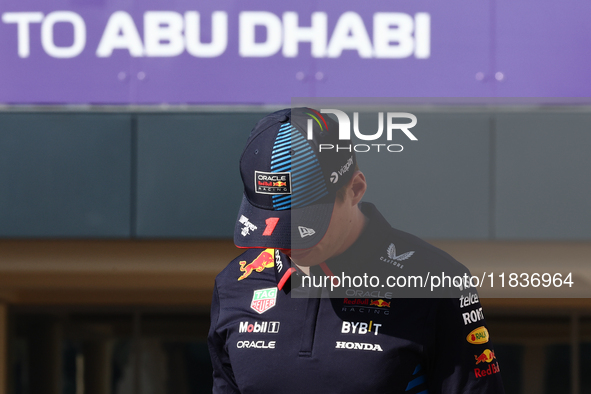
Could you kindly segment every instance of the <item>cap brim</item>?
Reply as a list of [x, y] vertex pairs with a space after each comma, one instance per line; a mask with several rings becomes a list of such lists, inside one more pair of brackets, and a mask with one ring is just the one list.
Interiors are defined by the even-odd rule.
[[321, 241], [329, 226], [335, 202], [325, 202], [296, 209], [279, 211], [263, 209], [253, 206], [244, 195], [234, 230], [234, 241], [237, 247], [244, 248], [306, 249], [312, 247]]

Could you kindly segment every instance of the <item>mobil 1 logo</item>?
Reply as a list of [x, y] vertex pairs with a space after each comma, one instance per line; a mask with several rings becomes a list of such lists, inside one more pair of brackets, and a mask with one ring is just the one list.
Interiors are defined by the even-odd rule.
[[241, 321], [239, 325], [239, 333], [278, 333], [279, 331], [280, 321], [269, 321], [249, 323], [248, 321]]

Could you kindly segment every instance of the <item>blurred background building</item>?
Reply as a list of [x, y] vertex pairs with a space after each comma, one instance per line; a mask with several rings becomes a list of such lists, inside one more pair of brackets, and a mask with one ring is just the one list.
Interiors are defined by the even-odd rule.
[[[237, 162], [251, 128], [264, 114], [290, 105], [293, 97], [398, 97], [397, 107], [417, 115], [416, 142], [404, 141], [404, 152], [358, 156], [370, 186], [366, 200], [374, 202], [394, 226], [430, 240], [468, 266], [475, 275], [492, 272], [571, 273], [576, 284], [590, 285], [591, 231], [591, 144], [590, 3], [569, 0], [558, 3], [523, 0], [375, 2], [303, 1], [293, 4], [258, 0], [242, 4], [228, 1], [3, 0], [0, 11], [0, 394], [98, 394], [205, 393], [211, 391], [211, 368], [205, 342], [209, 321], [208, 313], [214, 277], [238, 253], [231, 239], [242, 190]], [[591, 393], [591, 300], [566, 289], [559, 298], [513, 298], [501, 292], [482, 300], [508, 393]]]

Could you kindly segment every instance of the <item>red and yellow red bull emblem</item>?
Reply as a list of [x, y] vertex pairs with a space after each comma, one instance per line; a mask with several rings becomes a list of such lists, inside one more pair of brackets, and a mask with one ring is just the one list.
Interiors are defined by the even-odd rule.
[[246, 278], [254, 271], [258, 272], [262, 272], [265, 268], [269, 268], [274, 267], [274, 249], [268, 248], [259, 254], [251, 263], [247, 264], [246, 261], [240, 261], [240, 271], [245, 272], [238, 279], [239, 281]]
[[377, 299], [379, 300], [371, 300], [370, 306], [384, 307], [388, 307], [389, 308], [391, 304], [391, 302], [387, 302], [382, 299]]
[[475, 355], [476, 365], [480, 364], [482, 362], [490, 363], [496, 358], [494, 352], [489, 349], [485, 349], [479, 356]]
[[489, 335], [488, 331], [485, 326], [480, 326], [469, 333], [466, 338], [467, 341], [472, 344], [483, 344], [488, 342], [489, 340]]

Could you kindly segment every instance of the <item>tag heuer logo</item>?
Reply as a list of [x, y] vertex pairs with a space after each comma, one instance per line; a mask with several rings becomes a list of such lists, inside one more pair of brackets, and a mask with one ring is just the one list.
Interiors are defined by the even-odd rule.
[[301, 226], [298, 226], [301, 238], [303, 238], [307, 236], [312, 236], [314, 233], [315, 235], [315, 230], [313, 230], [313, 229]]
[[253, 298], [251, 304], [251, 308], [261, 314], [275, 306], [276, 305], [277, 287], [255, 290], [254, 289]]

